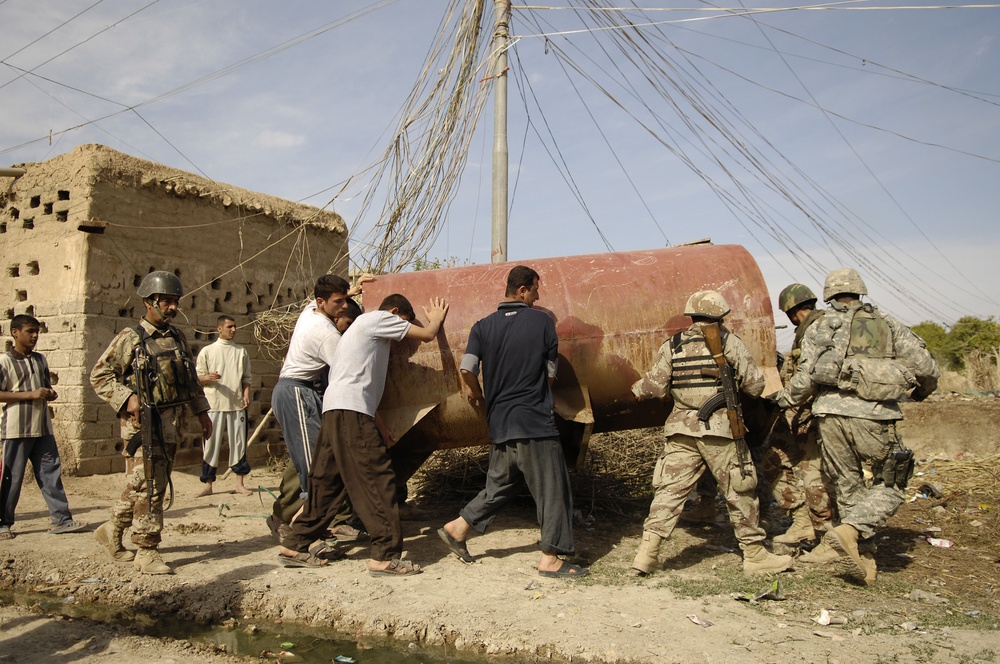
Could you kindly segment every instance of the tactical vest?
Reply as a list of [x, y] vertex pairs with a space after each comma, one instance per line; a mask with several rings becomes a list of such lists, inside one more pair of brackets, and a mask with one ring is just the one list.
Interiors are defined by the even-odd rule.
[[136, 328], [141, 349], [134, 357], [132, 371], [125, 381], [129, 387], [159, 409], [172, 407], [188, 403], [196, 397], [197, 376], [195, 367], [176, 329], [170, 326], [172, 337], [167, 337], [173, 342], [160, 348], [140, 324]]
[[801, 324], [796, 327], [793, 343], [790, 351], [785, 361], [788, 363], [788, 367], [782, 367], [782, 376], [789, 376], [793, 375], [799, 363], [801, 355], [801, 342], [804, 335], [808, 328], [823, 316], [825, 310], [819, 310], [813, 309]]
[[823, 385], [833, 386], [842, 391], [855, 393], [865, 401], [896, 401], [918, 384], [916, 378], [909, 369], [895, 358], [891, 328], [873, 305], [863, 304], [851, 313], [849, 325], [845, 330], [843, 316], [828, 315], [821, 322], [816, 339], [819, 350], [812, 374], [814, 382]]
[[[675, 403], [689, 409], [698, 409], [710, 398], [716, 395], [720, 389], [720, 383], [717, 377], [705, 374], [703, 370], [717, 374], [718, 366], [709, 351], [702, 335], [686, 336], [684, 332], [679, 332], [672, 337], [670, 342], [671, 356], [671, 370], [670, 391]], [[722, 331], [722, 344], [724, 349], [729, 335]]]

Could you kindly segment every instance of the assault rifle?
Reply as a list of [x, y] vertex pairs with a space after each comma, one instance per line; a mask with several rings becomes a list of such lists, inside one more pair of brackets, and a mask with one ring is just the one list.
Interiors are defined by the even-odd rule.
[[737, 456], [742, 477], [747, 478], [752, 472], [752, 462], [745, 438], [746, 432], [737, 384], [731, 367], [725, 359], [720, 324], [716, 322], [702, 326], [701, 330], [707, 347], [717, 365], [717, 370], [705, 369], [702, 373], [718, 379], [721, 391], [706, 401], [697, 412], [698, 419], [706, 424], [714, 412], [722, 407], [726, 408], [732, 436], [737, 447]]
[[144, 331], [139, 327], [139, 341], [133, 352], [133, 369], [136, 380], [136, 393], [140, 403], [139, 432], [131, 438], [126, 449], [129, 456], [134, 456], [139, 446], [143, 448], [143, 467], [146, 484], [148, 507], [149, 514], [153, 509], [153, 498], [155, 491], [155, 480], [154, 458], [156, 454], [156, 442], [163, 449], [162, 425], [159, 412], [153, 402], [152, 392], [156, 379], [156, 370], [146, 348]]

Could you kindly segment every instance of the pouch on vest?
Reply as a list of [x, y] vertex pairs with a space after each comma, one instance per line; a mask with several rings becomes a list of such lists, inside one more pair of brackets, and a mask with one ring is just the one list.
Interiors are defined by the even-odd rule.
[[837, 386], [841, 375], [841, 370], [846, 353], [846, 349], [838, 349], [835, 343], [835, 335], [843, 323], [839, 318], [828, 316], [819, 322], [815, 341], [819, 350], [811, 371], [812, 381], [818, 384], [829, 386]]
[[856, 311], [852, 317], [849, 342], [841, 376], [840, 389], [857, 393], [859, 397], [868, 401], [891, 401], [898, 400], [918, 384], [912, 372], [895, 358], [891, 328], [872, 305], [866, 304]]

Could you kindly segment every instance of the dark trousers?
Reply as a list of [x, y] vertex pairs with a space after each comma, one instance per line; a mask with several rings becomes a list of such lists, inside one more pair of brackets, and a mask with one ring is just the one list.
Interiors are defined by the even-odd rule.
[[538, 522], [541, 530], [540, 549], [547, 554], [571, 555], [575, 553], [572, 526], [572, 496], [564, 454], [558, 439], [548, 439], [522, 439], [491, 445], [486, 487], [460, 511], [460, 516], [480, 534], [484, 533], [503, 506], [516, 496], [522, 477], [536, 504]]
[[2, 478], [0, 482], [0, 525], [9, 526], [14, 524], [16, 507], [19, 500], [28, 462], [30, 461], [34, 476], [49, 510], [52, 525], [57, 526], [72, 522], [72, 517], [61, 478], [61, 463], [55, 438], [51, 435], [38, 437], [6, 439], [2, 441]]
[[403, 540], [398, 508], [396, 480], [386, 446], [371, 416], [348, 410], [333, 410], [324, 413], [310, 473], [308, 495], [304, 512], [292, 525], [292, 533], [281, 542], [283, 546], [303, 553], [311, 543], [321, 538], [348, 499], [371, 537], [372, 545], [370, 557], [375, 560], [386, 561], [401, 557]]

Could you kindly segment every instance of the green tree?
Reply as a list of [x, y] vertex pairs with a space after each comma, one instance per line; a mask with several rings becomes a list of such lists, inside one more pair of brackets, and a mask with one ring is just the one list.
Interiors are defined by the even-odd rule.
[[967, 354], [979, 351], [990, 354], [994, 349], [1000, 348], [1000, 324], [991, 317], [984, 319], [971, 316], [967, 316], [958, 320], [951, 328], [948, 333], [948, 339], [950, 350], [956, 358], [956, 366], [964, 366], [964, 358]]
[[949, 365], [951, 361], [949, 351], [948, 333], [943, 325], [930, 321], [925, 321], [911, 327], [912, 331], [923, 339], [926, 344], [928, 350], [938, 363], [944, 365]]

